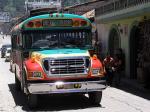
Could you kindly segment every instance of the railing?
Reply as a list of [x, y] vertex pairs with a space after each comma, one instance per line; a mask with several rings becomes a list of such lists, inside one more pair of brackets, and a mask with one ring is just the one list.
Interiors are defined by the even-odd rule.
[[61, 1], [59, 0], [26, 0], [25, 2], [26, 10], [36, 9], [41, 8], [60, 8], [61, 6]]
[[150, 0], [112, 0], [111, 2], [107, 2], [102, 6], [98, 8], [97, 7], [96, 15], [101, 15], [115, 11], [120, 10], [134, 6], [148, 3], [149, 1], [150, 3]]

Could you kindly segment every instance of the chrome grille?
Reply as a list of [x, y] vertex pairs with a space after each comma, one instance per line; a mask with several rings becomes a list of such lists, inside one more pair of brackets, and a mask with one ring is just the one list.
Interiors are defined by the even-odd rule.
[[[48, 74], [52, 76], [59, 75], [70, 75], [81, 74], [79, 75], [83, 74], [87, 74], [87, 66], [90, 66], [88, 65], [87, 64], [87, 60], [90, 60], [84, 57], [80, 57], [82, 58], [71, 58], [67, 59], [69, 58], [65, 59], [67, 58], [55, 59], [46, 59], [43, 61], [43, 65]], [[48, 62], [49, 64], [46, 63]], [[50, 67], [47, 67], [48, 66]]]

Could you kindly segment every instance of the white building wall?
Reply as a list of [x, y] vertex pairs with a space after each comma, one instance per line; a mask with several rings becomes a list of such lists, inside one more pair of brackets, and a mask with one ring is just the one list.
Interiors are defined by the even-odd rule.
[[102, 53], [101, 51], [102, 57], [104, 57], [108, 50], [108, 43], [107, 45], [108, 41], [109, 29], [109, 27], [108, 27], [104, 24], [97, 24], [98, 38], [98, 40], [100, 40], [102, 44]]

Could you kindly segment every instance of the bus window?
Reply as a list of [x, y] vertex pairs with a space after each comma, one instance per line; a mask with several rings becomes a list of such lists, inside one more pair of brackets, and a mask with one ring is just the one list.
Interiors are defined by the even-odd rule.
[[17, 47], [17, 42], [16, 44], [17, 36], [18, 35], [12, 35], [12, 49], [16, 49]]
[[[62, 47], [60, 48], [65, 47], [76, 47], [80, 48], [80, 47], [84, 48], [82, 47], [88, 47], [86, 46], [90, 47], [92, 46], [92, 42], [90, 41], [91, 39], [90, 32], [86, 31], [82, 32], [76, 31], [54, 31], [56, 32], [48, 31], [39, 31], [37, 32], [33, 31], [29, 33], [29, 32], [24, 33], [25, 47], [25, 48], [30, 49], [35, 48], [33, 49], [38, 48], [36, 49], [43, 48], [54, 48], [59, 47], [57, 48]], [[45, 44], [42, 43], [46, 42], [45, 43]]]

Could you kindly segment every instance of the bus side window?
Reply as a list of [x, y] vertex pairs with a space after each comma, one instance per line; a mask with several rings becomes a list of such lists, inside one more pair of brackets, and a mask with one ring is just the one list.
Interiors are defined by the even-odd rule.
[[12, 35], [12, 49], [16, 49], [17, 48], [17, 44], [16, 39], [17, 41], [17, 35]]
[[22, 35], [20, 34], [18, 34], [17, 39], [18, 42], [17, 43], [19, 48], [22, 47]]

